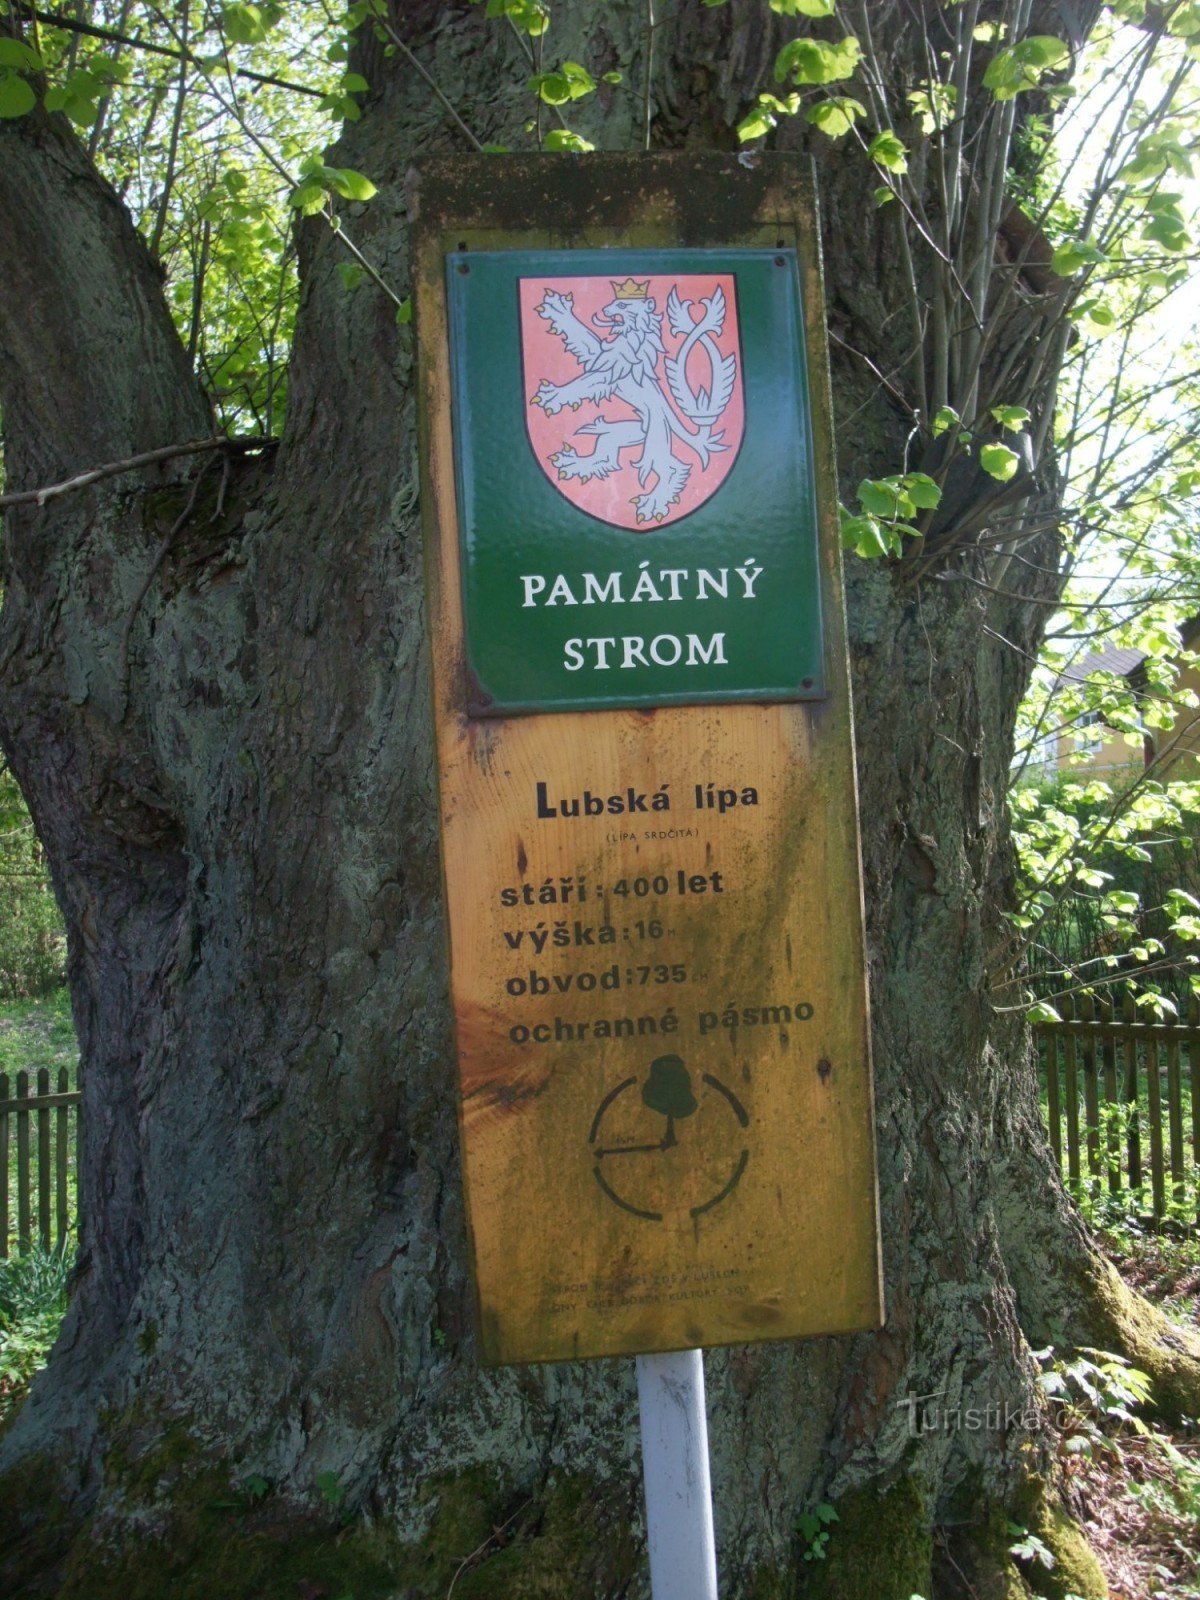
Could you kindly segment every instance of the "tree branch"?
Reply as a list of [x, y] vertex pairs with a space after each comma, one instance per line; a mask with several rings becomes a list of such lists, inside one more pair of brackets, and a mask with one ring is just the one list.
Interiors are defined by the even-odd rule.
[[[198, 66], [194, 53], [187, 49], [176, 49], [132, 36], [116, 29], [109, 29], [23, 4], [18, 0], [17, 9], [19, 15], [68, 32], [76, 36], [84, 36], [124, 45], [148, 53], [163, 56]], [[262, 85], [271, 86], [317, 98], [323, 98], [326, 91], [267, 74], [258, 73], [246, 68], [232, 68], [234, 75]]]
[[0, 509], [31, 504], [42, 506], [49, 500], [84, 488], [104, 479], [178, 457], [221, 449], [244, 453], [268, 449], [278, 442], [268, 437], [229, 438], [221, 435], [209, 438], [164, 447], [101, 465], [59, 482], [39, 488], [0, 495]]
[[67, 478], [104, 461], [121, 460], [183, 440], [212, 437], [210, 412], [167, 309], [159, 270], [111, 187], [99, 177], [64, 119], [37, 109], [22, 118], [0, 122], [0, 278], [0, 404], [3, 408], [8, 479], [14, 490]]

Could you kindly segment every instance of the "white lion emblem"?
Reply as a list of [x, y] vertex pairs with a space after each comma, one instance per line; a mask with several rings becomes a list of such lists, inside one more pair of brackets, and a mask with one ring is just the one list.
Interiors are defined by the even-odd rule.
[[[593, 436], [597, 442], [587, 455], [567, 441], [549, 458], [561, 479], [604, 478], [621, 467], [621, 451], [640, 451], [632, 460], [642, 492], [633, 498], [637, 522], [660, 523], [678, 500], [693, 468], [675, 452], [678, 444], [693, 452], [703, 473], [711, 456], [728, 448], [716, 426], [728, 404], [737, 379], [737, 355], [722, 355], [714, 341], [723, 330], [727, 304], [719, 284], [710, 297], [699, 299], [699, 316], [693, 316], [693, 302], [679, 298], [677, 283], [670, 289], [665, 308], [672, 335], [683, 340], [673, 356], [665, 354], [661, 316], [648, 292], [649, 282], [636, 282], [613, 283], [614, 297], [592, 320], [602, 332], [597, 335], [575, 316], [572, 295], [547, 288], [537, 309], [582, 367], [581, 375], [562, 385], [542, 380], [530, 402], [551, 416], [568, 406], [576, 409], [585, 401], [600, 403], [613, 396], [627, 403], [637, 415], [629, 419], [607, 419], [603, 414], [577, 429], [574, 437]], [[703, 350], [708, 362], [708, 388], [691, 389], [687, 363], [696, 350]]]

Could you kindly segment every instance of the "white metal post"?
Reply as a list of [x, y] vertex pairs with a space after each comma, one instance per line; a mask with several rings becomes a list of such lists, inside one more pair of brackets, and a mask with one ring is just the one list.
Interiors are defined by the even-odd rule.
[[717, 1580], [702, 1352], [698, 1349], [640, 1356], [636, 1357], [649, 1554], [653, 1600], [717, 1600]]

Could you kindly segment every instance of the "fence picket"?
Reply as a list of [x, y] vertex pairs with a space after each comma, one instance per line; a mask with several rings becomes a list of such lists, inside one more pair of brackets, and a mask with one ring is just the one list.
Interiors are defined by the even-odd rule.
[[18, 1106], [16, 1113], [17, 1153], [17, 1239], [19, 1254], [27, 1254], [31, 1244], [30, 1168], [30, 1132], [28, 1103], [29, 1093], [29, 1073], [21, 1069], [16, 1076], [16, 1091]]
[[[1050, 1146], [1061, 1172], [1063, 1165], [1063, 1127], [1065, 1122], [1067, 1176], [1074, 1190], [1080, 1185], [1085, 1145], [1088, 1189], [1095, 1195], [1103, 1181], [1114, 1195], [1126, 1186], [1139, 1193], [1144, 1181], [1143, 1161], [1148, 1159], [1152, 1212], [1158, 1219], [1187, 1198], [1194, 1168], [1200, 1168], [1200, 1002], [1191, 996], [1184, 1017], [1142, 1022], [1132, 997], [1125, 996], [1119, 1018], [1109, 1001], [1066, 997], [1059, 1005], [1061, 1020], [1037, 1024], [1034, 1036], [1045, 1084]], [[1059, 1040], [1062, 1044], [1063, 1070], [1059, 1070]], [[1138, 1075], [1145, 1070], [1144, 1092]]]
[[16, 1250], [24, 1256], [36, 1242], [44, 1251], [65, 1246], [71, 1229], [72, 1132], [78, 1147], [78, 1111], [81, 1095], [70, 1087], [71, 1072], [65, 1067], [59, 1069], [55, 1083], [49, 1068], [41, 1067], [33, 1074], [24, 1069], [16, 1073], [15, 1082], [6, 1074], [0, 1074], [0, 1260], [9, 1257], [15, 1232]]
[[[1127, 1139], [1127, 1160], [1130, 1189], [1139, 1190], [1143, 1182], [1141, 1128], [1141, 1120], [1138, 1092], [1138, 1047], [1136, 1035], [1126, 1032], [1122, 1038], [1125, 1067], [1125, 1100], [1128, 1118]], [[1136, 1008], [1132, 995], [1126, 994], [1122, 1007], [1122, 1018], [1127, 1027], [1136, 1025]]]
[[[43, 1104], [36, 1108], [38, 1164], [38, 1232], [41, 1248], [48, 1252], [51, 1248], [51, 1121], [49, 1104]], [[39, 1099], [48, 1099], [50, 1092], [50, 1075], [47, 1067], [38, 1068], [36, 1094]]]
[[1035, 1048], [1044, 1047], [1047, 1091], [1047, 1109], [1051, 1146], [1059, 1172], [1062, 1167], [1062, 1130], [1057, 1037], [1050, 1031], [1040, 1025], [1035, 1031]]
[[[1067, 1032], [1064, 1039], [1066, 1115], [1068, 1146], [1068, 1176], [1072, 1185], [1077, 1187], [1080, 1181], [1079, 1097], [1076, 1061], [1076, 1044], [1074, 1030]], [[1074, 997], [1068, 997], [1065, 1007], [1067, 1021], [1073, 1021], [1075, 1017]]]
[[[1123, 1185], [1121, 1157], [1120, 1128], [1117, 1113], [1119, 1105], [1116, 1047], [1116, 1038], [1109, 1027], [1101, 1036], [1103, 1064], [1105, 1105], [1111, 1110], [1105, 1129], [1105, 1158], [1109, 1192], [1113, 1194], [1121, 1193]], [[1100, 1003], [1100, 1018], [1107, 1024], [1111, 1024], [1113, 1017], [1112, 1003], [1106, 999]]]
[[[1091, 1191], [1095, 1193], [1101, 1165], [1099, 1143], [1099, 1103], [1096, 1054], [1094, 1034], [1085, 1033], [1082, 1041], [1083, 1073], [1088, 1171]], [[1091, 996], [1084, 995], [1077, 1015], [1087, 1024], [1095, 1021], [1095, 1005]]]
[[1161, 1097], [1161, 1065], [1158, 1039], [1147, 1041], [1146, 1062], [1149, 1117], [1149, 1134], [1153, 1212], [1156, 1217], [1164, 1216], [1166, 1210], [1164, 1156]]
[[9, 1217], [9, 1115], [7, 1104], [9, 1097], [9, 1080], [7, 1074], [0, 1074], [0, 1260], [8, 1257]]
[[[69, 1146], [69, 1111], [67, 1103], [61, 1099], [55, 1110], [55, 1173], [56, 1233], [59, 1246], [66, 1240], [70, 1224], [68, 1200]], [[58, 1074], [57, 1087], [60, 1097], [70, 1094], [70, 1076], [67, 1067], [61, 1067]]]
[[1171, 1039], [1166, 1045], [1170, 1162], [1172, 1177], [1172, 1197], [1177, 1204], [1184, 1200], [1184, 1152], [1182, 1086], [1179, 1042]]

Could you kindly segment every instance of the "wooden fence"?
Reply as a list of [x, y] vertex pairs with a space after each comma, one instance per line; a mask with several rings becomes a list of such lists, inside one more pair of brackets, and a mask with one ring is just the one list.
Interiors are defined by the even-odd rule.
[[11, 1094], [9, 1075], [0, 1074], [0, 1259], [10, 1254], [10, 1240], [22, 1254], [28, 1251], [35, 1239], [46, 1251], [66, 1243], [72, 1224], [80, 1094], [70, 1089], [70, 1072], [65, 1066], [57, 1072], [57, 1087], [52, 1092], [50, 1070], [43, 1067], [36, 1072], [36, 1088], [31, 1092], [29, 1072], [22, 1070], [15, 1075], [15, 1093]]
[[1142, 1190], [1149, 1178], [1149, 1208], [1155, 1218], [1163, 1218], [1171, 1207], [1197, 1209], [1196, 1169], [1200, 1164], [1200, 1008], [1192, 995], [1184, 1018], [1143, 1021], [1129, 998], [1117, 1012], [1107, 1003], [1087, 998], [1055, 1002], [1063, 1020], [1034, 1026], [1045, 1086], [1050, 1142], [1062, 1170], [1065, 1144], [1066, 1177], [1076, 1191], [1086, 1182], [1094, 1194]]
[[[1062, 1021], [1037, 1024], [1034, 1029], [1045, 1087], [1050, 1143], [1061, 1168], [1074, 1189], [1088, 1182], [1094, 1193], [1144, 1189], [1148, 1175], [1150, 1211], [1161, 1219], [1172, 1205], [1197, 1208], [1200, 1159], [1200, 1003], [1193, 995], [1184, 1019], [1142, 1021], [1130, 999], [1117, 1014], [1104, 1000], [1058, 1001]], [[62, 1067], [53, 1090], [48, 1068], [39, 1068], [32, 1092], [29, 1071], [0, 1075], [0, 1258], [7, 1257], [13, 1244], [24, 1254], [36, 1239], [47, 1251], [67, 1241], [73, 1222], [80, 1094], [70, 1088], [70, 1071]]]

